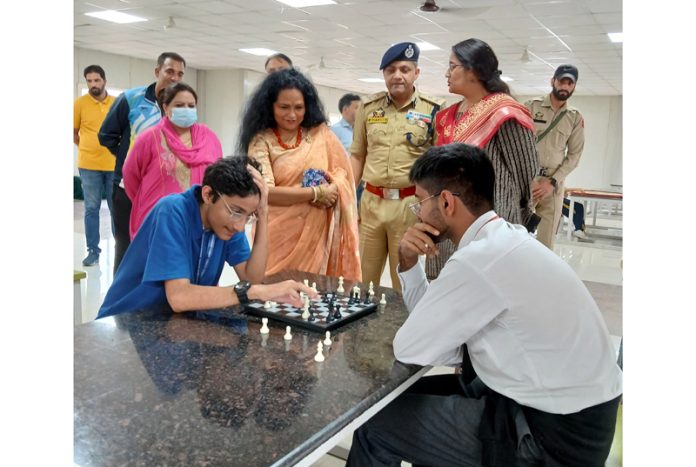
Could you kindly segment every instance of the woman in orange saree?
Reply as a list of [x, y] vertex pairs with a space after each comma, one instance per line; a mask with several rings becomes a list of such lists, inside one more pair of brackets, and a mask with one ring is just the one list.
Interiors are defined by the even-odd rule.
[[243, 118], [239, 141], [239, 149], [260, 162], [263, 168], [263, 175], [269, 186], [269, 246], [267, 275], [290, 269], [331, 276], [343, 276], [348, 280], [361, 280], [355, 187], [350, 162], [340, 141], [327, 126], [322, 104], [312, 83], [298, 71], [291, 69], [273, 73], [264, 80], [251, 97]]
[[[533, 215], [531, 184], [538, 171], [538, 159], [535, 142], [533, 121], [528, 110], [511, 96], [508, 85], [502, 80], [497, 58], [490, 46], [481, 40], [472, 38], [453, 45], [446, 76], [450, 93], [461, 95], [464, 99], [437, 113], [435, 124], [438, 146], [455, 142], [470, 144], [484, 149], [493, 163], [495, 174], [494, 207], [496, 213], [510, 223], [529, 225]], [[440, 255], [426, 258], [426, 272], [429, 279], [435, 278], [457, 246], [447, 241], [438, 244]]]

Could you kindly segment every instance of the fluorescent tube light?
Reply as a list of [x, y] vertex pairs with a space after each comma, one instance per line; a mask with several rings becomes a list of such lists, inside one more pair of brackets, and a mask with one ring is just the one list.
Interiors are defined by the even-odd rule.
[[616, 33], [608, 33], [608, 35], [611, 41], [615, 43], [622, 43], [623, 41], [623, 34], [622, 32], [618, 32]]
[[85, 13], [86, 17], [87, 16], [98, 18], [103, 20], [121, 24], [132, 23], [138, 22], [149, 21], [147, 19], [128, 14], [121, 12], [113, 10], [104, 10], [104, 11]]
[[357, 80], [368, 83], [384, 83], [384, 79], [382, 78], [361, 78]]
[[239, 49], [239, 52], [240, 51], [254, 55], [261, 56], [269, 56], [279, 52], [277, 52], [277, 51], [265, 48], [247, 48], [243, 49]]
[[276, 0], [279, 2], [295, 8], [307, 7], [324, 5], [335, 4], [336, 2], [332, 0]]
[[502, 75], [501, 78], [501, 80], [505, 82], [509, 82], [514, 81], [514, 79], [510, 77]]
[[416, 44], [419, 48], [421, 52], [424, 51], [441, 50], [440, 47], [425, 41], [420, 41], [422, 42], [417, 42]]

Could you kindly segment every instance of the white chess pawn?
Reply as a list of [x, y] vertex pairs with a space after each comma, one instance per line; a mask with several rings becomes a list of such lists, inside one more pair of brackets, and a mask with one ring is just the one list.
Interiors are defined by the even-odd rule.
[[286, 332], [284, 336], [284, 340], [288, 341], [292, 339], [291, 329], [290, 326], [286, 326]]
[[380, 300], [379, 304], [382, 305], [386, 305], [387, 303], [386, 299], [385, 294], [382, 294], [381, 300]]
[[308, 279], [304, 279], [304, 285], [308, 287], [309, 287], [309, 283]]
[[323, 342], [324, 345], [328, 347], [329, 346], [331, 346], [332, 342], [331, 338], [330, 337], [330, 331], [326, 331], [326, 336], [324, 341]]
[[369, 288], [368, 293], [371, 299], [375, 294], [373, 286], [373, 282], [371, 281], [369, 284]]
[[269, 332], [269, 327], [267, 326], [268, 322], [268, 318], [264, 318], [266, 317], [262, 318], [262, 326], [260, 330], [260, 333], [263, 334], [268, 334]]
[[312, 286], [311, 288], [316, 292], [318, 292], [316, 284], [316, 282], [314, 282], [313, 281]]
[[317, 347], [317, 353], [313, 359], [317, 362], [323, 362], [325, 359], [323, 353], [323, 345], [321, 341], [319, 341]]
[[271, 303], [270, 301], [266, 301], [264, 304], [264, 309], [270, 309], [271, 307]]
[[343, 276], [340, 276], [338, 280], [338, 286], [336, 292], [339, 293], [343, 293], [344, 291], [343, 283], [344, 281]]
[[303, 309], [303, 312], [301, 316], [304, 320], [307, 320], [308, 319], [310, 315], [309, 310], [309, 301], [308, 297], [305, 297], [305, 301]]

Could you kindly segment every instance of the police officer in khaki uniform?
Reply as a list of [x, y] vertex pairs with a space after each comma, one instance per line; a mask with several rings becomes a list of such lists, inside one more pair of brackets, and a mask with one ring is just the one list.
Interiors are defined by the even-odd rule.
[[378, 284], [388, 255], [393, 289], [401, 290], [400, 283], [396, 271], [398, 260], [398, 244], [406, 230], [417, 221], [408, 206], [415, 202], [415, 188], [409, 181], [409, 172], [415, 160], [434, 144], [434, 115], [445, 102], [419, 93], [413, 85], [420, 72], [417, 64], [419, 53], [418, 45], [409, 41], [391, 46], [384, 55], [380, 65], [388, 92], [381, 92], [368, 98], [357, 113], [354, 128], [353, 142], [350, 148], [353, 171], [357, 186], [362, 178], [365, 182], [365, 188], [360, 203], [360, 248], [363, 282]]
[[537, 232], [537, 239], [552, 250], [562, 213], [562, 209], [564, 180], [578, 165], [584, 146], [584, 120], [579, 110], [568, 105], [567, 101], [573, 94], [578, 78], [578, 69], [572, 65], [562, 65], [557, 68], [551, 81], [552, 90], [550, 94], [529, 100], [524, 104], [530, 111], [534, 122], [540, 171], [532, 184], [533, 201], [537, 203], [535, 209], [536, 214], [541, 217]]

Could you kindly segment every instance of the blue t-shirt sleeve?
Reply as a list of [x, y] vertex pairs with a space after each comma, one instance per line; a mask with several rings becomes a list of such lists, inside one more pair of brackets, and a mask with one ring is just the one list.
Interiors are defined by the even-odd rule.
[[244, 232], [238, 232], [227, 242], [226, 261], [230, 266], [234, 266], [240, 263], [247, 261], [250, 256], [250, 247]]
[[192, 280], [193, 276], [192, 251], [192, 241], [190, 237], [190, 229], [185, 211], [178, 209], [173, 209], [171, 205], [160, 202], [163, 204], [154, 208], [148, 216], [155, 216], [151, 220], [152, 226], [149, 233], [149, 246], [145, 260], [145, 265], [143, 277], [143, 282], [155, 282], [176, 279], [187, 279]]

